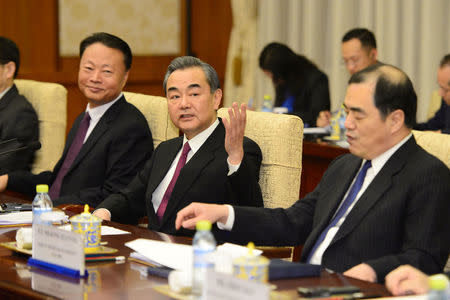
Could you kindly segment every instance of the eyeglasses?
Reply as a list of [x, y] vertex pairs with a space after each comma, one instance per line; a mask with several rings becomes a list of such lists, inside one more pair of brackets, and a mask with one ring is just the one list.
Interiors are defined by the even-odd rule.
[[360, 60], [360, 57], [351, 57], [347, 59], [343, 59], [342, 63], [346, 66], [349, 65], [357, 65]]

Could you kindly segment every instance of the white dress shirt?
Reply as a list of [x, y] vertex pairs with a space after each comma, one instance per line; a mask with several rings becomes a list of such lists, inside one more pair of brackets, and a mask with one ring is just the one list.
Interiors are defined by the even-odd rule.
[[[345, 220], [346, 217], [364, 192], [388, 160], [405, 142], [411, 138], [412, 134], [411, 133], [394, 146], [371, 161], [372, 167], [368, 169], [362, 186], [355, 199], [348, 209], [335, 225], [328, 230], [327, 234], [321, 244], [317, 248], [315, 252], [308, 263], [317, 264], [321, 264], [322, 257], [324, 252], [331, 242]], [[229, 215], [226, 223], [217, 222], [218, 228], [224, 230], [231, 230], [234, 224], [235, 214], [233, 207], [227, 204]], [[343, 201], [346, 197], [350, 189], [354, 182], [359, 171], [358, 170], [349, 188], [341, 201], [341, 206]], [[365, 161], [363, 160], [360, 169]], [[337, 212], [339, 208], [335, 211]]]
[[121, 93], [116, 99], [103, 105], [92, 108], [90, 108], [89, 104], [87, 105], [86, 112], [88, 112], [90, 116], [90, 121], [89, 126], [84, 139], [83, 143], [85, 143], [89, 136], [92, 132], [99, 121], [106, 111], [116, 102], [121, 98], [123, 94]]
[[[172, 163], [169, 170], [161, 182], [152, 194], [152, 203], [156, 213], [161, 202], [165, 192], [175, 172], [183, 147], [182, 146]], [[200, 148], [213, 132], [219, 124], [219, 120], [217, 118], [209, 127], [189, 140], [188, 140], [184, 134], [183, 142], [183, 146], [188, 141], [191, 149], [187, 155], [186, 164]], [[237, 171], [240, 165], [231, 165], [227, 159], [229, 169], [228, 176], [232, 174]]]

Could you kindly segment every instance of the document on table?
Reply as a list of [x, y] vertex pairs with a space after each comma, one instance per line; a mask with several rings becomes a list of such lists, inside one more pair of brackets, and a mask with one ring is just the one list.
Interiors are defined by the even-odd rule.
[[15, 212], [3, 214], [0, 215], [0, 226], [10, 225], [27, 224], [31, 224], [32, 222], [32, 212], [30, 211], [25, 211], [23, 212]]
[[[109, 235], [115, 235], [130, 234], [130, 232], [119, 229], [114, 227], [103, 225], [101, 227], [101, 234], [102, 236]], [[69, 224], [65, 224], [67, 225], [60, 226], [59, 228], [69, 231], [71, 230], [71, 225]]]
[[192, 246], [158, 241], [145, 239], [137, 239], [124, 244], [128, 247], [151, 260], [160, 264], [177, 270], [186, 271], [190, 271], [192, 267]]

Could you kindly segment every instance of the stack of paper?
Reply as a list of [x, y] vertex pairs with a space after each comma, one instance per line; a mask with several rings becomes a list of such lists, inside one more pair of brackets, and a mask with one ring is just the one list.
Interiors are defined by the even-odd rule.
[[0, 215], [0, 226], [9, 226], [21, 224], [31, 224], [32, 222], [32, 212], [30, 211], [27, 211], [23, 212], [15, 212], [11, 213], [3, 214]]

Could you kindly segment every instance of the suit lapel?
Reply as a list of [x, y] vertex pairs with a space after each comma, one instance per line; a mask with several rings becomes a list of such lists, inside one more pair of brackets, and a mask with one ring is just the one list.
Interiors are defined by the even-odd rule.
[[349, 213], [331, 243], [332, 244], [348, 235], [355, 227], [359, 225], [364, 218], [381, 197], [387, 193], [385, 192], [391, 188], [393, 177], [401, 171], [406, 163], [407, 158], [409, 157], [408, 153], [413, 149], [416, 144], [414, 138], [411, 138], [392, 155], [372, 181], [363, 194]]
[[13, 85], [9, 91], [1, 98], [0, 105], [0, 110], [4, 109], [5, 108], [11, 103], [13, 98], [18, 94], [18, 91], [14, 83]]
[[67, 173], [68, 174], [74, 169], [91, 150], [101, 137], [108, 129], [110, 127], [110, 123], [115, 120], [117, 116], [126, 102], [123, 96], [108, 109], [100, 119], [86, 141], [83, 145], [80, 151], [71, 166]]
[[325, 203], [321, 205], [319, 210], [316, 206], [318, 223], [314, 225], [313, 229], [308, 238], [303, 252], [304, 255], [308, 254], [317, 239], [321, 233], [328, 225], [342, 201], [345, 194], [349, 188], [361, 165], [361, 159], [353, 156], [353, 159], [346, 162], [333, 174], [330, 174], [331, 177], [342, 178], [342, 174], [348, 174], [345, 179], [343, 178], [344, 181], [338, 180], [333, 180], [325, 185], [321, 193], [325, 196], [319, 196], [328, 199]]
[[208, 164], [215, 159], [216, 150], [223, 147], [225, 131], [223, 124], [220, 122], [218, 126], [194, 155], [182, 169], [175, 185], [162, 220], [161, 224], [167, 221], [174, 212], [180, 203], [183, 196]]

